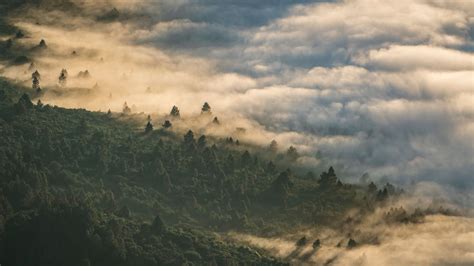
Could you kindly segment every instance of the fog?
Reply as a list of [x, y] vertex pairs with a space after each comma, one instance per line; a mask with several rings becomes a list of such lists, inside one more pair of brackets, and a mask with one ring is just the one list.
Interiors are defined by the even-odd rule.
[[[298, 228], [286, 234], [276, 237], [265, 237], [233, 232], [227, 235], [232, 239], [267, 251], [277, 257], [286, 259], [296, 265], [472, 265], [474, 261], [474, 222], [472, 210], [472, 196], [462, 199], [436, 184], [423, 182], [415, 185], [412, 190], [403, 197], [391, 202], [386, 206], [380, 207], [368, 215], [361, 215], [359, 210], [350, 210], [345, 221], [334, 221], [333, 226], [329, 227], [317, 225]], [[418, 210], [428, 209], [435, 210], [409, 222], [403, 221], [391, 220], [389, 213], [397, 213], [396, 209], [401, 207], [409, 214], [413, 214]], [[436, 212], [445, 208], [452, 208], [457, 210], [449, 215]], [[296, 245], [297, 241], [305, 235], [307, 242], [303, 245]], [[356, 247], [348, 247], [349, 238], [356, 241]], [[313, 241], [320, 240], [320, 246], [313, 248]], [[465, 204], [466, 208], [460, 207], [457, 203]]]
[[[304, 167], [318, 169], [334, 165], [342, 180], [354, 182], [366, 171], [376, 183], [389, 181], [401, 185], [416, 181], [431, 181], [472, 193], [474, 165], [474, 103], [473, 7], [463, 2], [431, 1], [411, 1], [392, 3], [365, 0], [325, 2], [305, 1], [262, 1], [255, 3], [244, 1], [103, 1], [71, 1], [75, 6], [41, 12], [34, 6], [16, 11], [9, 16], [10, 21], [26, 33], [26, 38], [15, 40], [14, 47], [33, 48], [44, 38], [48, 48], [29, 50], [28, 54], [41, 74], [41, 85], [44, 89], [43, 102], [71, 108], [120, 112], [125, 101], [137, 113], [150, 114], [158, 126], [174, 104], [178, 106], [184, 119], [197, 116], [203, 103], [208, 102], [223, 125], [220, 130], [207, 130], [201, 125], [202, 131], [222, 137], [232, 135], [236, 127], [247, 128], [246, 134], [239, 136], [243, 141], [258, 145], [267, 145], [276, 138], [283, 153], [292, 144], [302, 155], [298, 162]], [[28, 64], [13, 66], [2, 62], [1, 75], [31, 87], [31, 70]], [[69, 73], [66, 87], [58, 86], [59, 73], [64, 67]], [[78, 72], [89, 70], [90, 78], [78, 78]], [[119, 13], [110, 12], [115, 7]]]

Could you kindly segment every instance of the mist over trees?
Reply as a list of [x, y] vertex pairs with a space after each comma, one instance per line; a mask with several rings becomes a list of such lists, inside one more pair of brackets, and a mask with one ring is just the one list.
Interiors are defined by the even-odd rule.
[[[27, 93], [20, 95], [2, 87], [0, 109], [1, 129], [5, 134], [1, 141], [0, 157], [2, 164], [0, 171], [2, 177], [0, 194], [3, 217], [0, 221], [3, 229], [0, 240], [4, 253], [0, 253], [0, 261], [10, 266], [14, 261], [30, 266], [34, 261], [50, 261], [54, 265], [74, 261], [120, 265], [131, 265], [146, 258], [150, 265], [173, 264], [179, 262], [209, 260], [249, 263], [277, 264], [281, 262], [222, 244], [209, 244], [214, 240], [177, 224], [185, 223], [204, 230], [245, 230], [256, 233], [262, 231], [277, 232], [300, 223], [320, 223], [331, 222], [326, 217], [342, 217], [346, 209], [363, 204], [376, 205], [398, 192], [389, 185], [382, 190], [373, 187], [365, 188], [340, 183], [333, 167], [322, 173], [319, 181], [308, 183], [308, 179], [248, 151], [240, 151], [229, 147], [237, 147], [238, 140], [209, 138], [190, 129], [180, 137], [174, 133], [154, 129], [151, 116], [145, 116], [146, 123], [140, 132], [135, 131], [135, 122], [116, 121], [114, 114], [65, 109], [42, 104], [33, 104]], [[146, 249], [146, 243], [154, 236], [161, 236], [152, 245], [155, 249]], [[355, 190], [368, 195], [364, 200], [355, 196]], [[287, 156], [295, 156], [296, 149], [289, 147]], [[178, 243], [183, 238], [187, 244], [179, 247], [169, 243]], [[130, 114], [128, 104], [124, 103], [123, 114]], [[171, 128], [171, 121], [165, 120], [162, 128]], [[276, 141], [271, 141], [270, 150], [276, 152]], [[45, 250], [42, 258], [35, 250], [40, 247]], [[35, 241], [27, 241], [32, 232], [36, 233]], [[179, 114], [179, 110], [174, 106], [172, 113]], [[139, 251], [131, 246], [143, 247]], [[104, 259], [103, 254], [113, 254]], [[142, 221], [150, 221], [145, 226]]]
[[[231, 18], [227, 4], [217, 3], [202, 8], [203, 3], [160, 3], [165, 13], [155, 16], [155, 10], [141, 3], [79, 1], [21, 0], [0, 4], [0, 210], [0, 265], [269, 265], [312, 264], [314, 257], [324, 258], [320, 265], [349, 264], [343, 257], [347, 254], [355, 258], [351, 262], [364, 264], [369, 253], [385, 249], [397, 254], [383, 241], [402, 226], [406, 238], [409, 227], [422, 224], [437, 215], [456, 216], [461, 212], [443, 206], [437, 201], [428, 207], [399, 206], [406, 195], [404, 191], [388, 182], [392, 175], [413, 171], [446, 162], [442, 147], [454, 148], [453, 158], [468, 154], [461, 140], [443, 129], [442, 138], [449, 139], [449, 146], [438, 145], [439, 137], [423, 139], [422, 131], [446, 126], [442, 120], [448, 117], [451, 128], [468, 136], [471, 132], [452, 121], [469, 122], [464, 80], [467, 41], [460, 37], [468, 27], [463, 16], [454, 21], [443, 12], [444, 4], [433, 6], [446, 23], [442, 25], [429, 20], [437, 29], [430, 31], [430, 43], [424, 44], [426, 38], [389, 19], [376, 25], [384, 30], [388, 24], [400, 34], [408, 34], [410, 41], [397, 44], [363, 28], [373, 20], [361, 9], [364, 24], [351, 16], [353, 1], [320, 5], [300, 3], [232, 3], [231, 17], [238, 17], [239, 25]], [[348, 40], [336, 30], [342, 24], [326, 25], [328, 7], [344, 8], [344, 4], [352, 8], [340, 14], [359, 27], [343, 24], [351, 36], [365, 36], [367, 40]], [[433, 58], [442, 62], [433, 68], [431, 61], [419, 64], [416, 55], [420, 47], [444, 55]], [[326, 41], [298, 40], [303, 36], [325, 36]], [[466, 175], [463, 163], [454, 162], [455, 173]], [[445, 103], [445, 97], [453, 107], [439, 110], [431, 105]], [[446, 89], [442, 93], [430, 89], [432, 82]], [[310, 27], [316, 34], [300, 34], [313, 24], [325, 27]], [[394, 148], [399, 138], [412, 140]], [[454, 83], [462, 94], [450, 94]], [[11, 6], [16, 8], [12, 19], [7, 12]], [[443, 57], [456, 58], [456, 64], [450, 64]], [[442, 246], [453, 249], [446, 237]], [[422, 116], [408, 119], [404, 117], [407, 113]], [[420, 8], [421, 20], [426, 22], [424, 10]], [[85, 17], [81, 17], [86, 9], [94, 10]], [[98, 26], [91, 31], [82, 29], [91, 25]], [[248, 236], [252, 241], [241, 241], [240, 236]], [[370, 234], [360, 228], [374, 227]], [[452, 75], [459, 79], [459, 84], [451, 81]], [[439, 37], [437, 30], [450, 33]], [[326, 27], [336, 35], [327, 36]], [[448, 8], [454, 14], [457, 7]]]

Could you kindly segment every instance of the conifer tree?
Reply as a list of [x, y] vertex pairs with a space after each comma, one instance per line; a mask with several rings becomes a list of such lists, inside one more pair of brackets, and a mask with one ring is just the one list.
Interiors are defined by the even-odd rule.
[[148, 121], [146, 126], [145, 129], [145, 133], [149, 133], [149, 132], [153, 131], [153, 126], [150, 121]]
[[269, 150], [273, 153], [276, 153], [278, 150], [278, 145], [276, 141], [274, 140], [272, 140], [269, 146]]
[[189, 130], [184, 136], [184, 143], [186, 144], [190, 144], [194, 143], [194, 134], [192, 130]]
[[172, 124], [169, 120], [165, 120], [164, 124], [161, 126], [166, 129], [171, 127], [172, 125]]
[[41, 77], [40, 73], [36, 70], [33, 74], [32, 72], [32, 89], [33, 89], [37, 92], [41, 91], [40, 85], [40, 81]]
[[124, 102], [122, 111], [124, 114], [128, 114], [131, 113], [131, 110], [127, 103], [128, 102]]
[[58, 79], [60, 86], [65, 87], [67, 82], [68, 73], [66, 69], [62, 69], [60, 75]]
[[201, 112], [201, 114], [210, 114], [208, 115], [212, 114], [210, 105], [206, 102], [205, 102], [202, 107]]
[[287, 156], [291, 161], [295, 161], [299, 156], [298, 152], [296, 148], [292, 146], [290, 146], [287, 151]]
[[178, 107], [177, 106], [173, 106], [170, 112], [170, 114], [172, 117], [179, 118], [180, 116], [180, 112]]

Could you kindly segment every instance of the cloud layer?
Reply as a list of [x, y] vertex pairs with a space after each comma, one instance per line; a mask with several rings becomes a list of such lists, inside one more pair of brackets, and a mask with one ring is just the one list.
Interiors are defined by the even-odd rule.
[[[68, 84], [69, 94], [45, 94], [45, 101], [65, 106], [118, 111], [125, 100], [136, 105], [136, 110], [162, 114], [175, 104], [186, 114], [198, 113], [201, 102], [208, 101], [219, 116], [232, 118], [251, 129], [246, 139], [265, 146], [274, 138], [284, 147], [295, 145], [306, 157], [300, 162], [315, 168], [333, 164], [344, 180], [355, 180], [365, 172], [369, 172], [374, 180], [407, 183], [413, 180], [430, 180], [463, 188], [471, 192], [474, 185], [474, 53], [474, 7], [461, 1], [432, 1], [426, 0], [394, 2], [365, 0], [325, 2], [305, 1], [226, 1], [136, 1], [132, 4], [111, 1], [76, 1], [85, 11], [80, 15], [66, 17], [60, 12], [14, 18], [18, 26], [26, 30], [31, 37], [18, 42], [30, 47], [43, 38], [47, 40], [49, 50], [35, 56], [44, 86], [56, 84], [59, 71], [63, 68], [74, 74], [87, 68], [93, 77], [89, 81], [71, 77]], [[28, 81], [27, 66], [2, 69], [2, 75]], [[118, 19], [97, 24], [94, 19], [116, 6], [120, 13]], [[72, 88], [92, 88], [96, 82], [100, 88], [89, 94], [72, 94]], [[59, 18], [65, 22], [58, 26], [54, 18]], [[72, 58], [71, 51], [76, 51], [78, 56]]]

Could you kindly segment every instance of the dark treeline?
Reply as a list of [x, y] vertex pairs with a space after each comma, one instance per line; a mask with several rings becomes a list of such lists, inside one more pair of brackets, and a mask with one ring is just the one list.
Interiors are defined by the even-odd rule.
[[[342, 221], [344, 213], [349, 209], [362, 206], [367, 212], [396, 192], [391, 185], [379, 190], [373, 183], [368, 187], [343, 184], [332, 167], [317, 177], [312, 173], [303, 176], [245, 151], [230, 149], [228, 140], [218, 140], [196, 135], [191, 130], [181, 136], [164, 127], [154, 129], [131, 122], [124, 122], [113, 114], [60, 108], [32, 102], [29, 95], [35, 95], [35, 91], [29, 88], [30, 94], [23, 94], [24, 88], [18, 88], [0, 79], [0, 265], [166, 265], [197, 264], [226, 265], [230, 264], [265, 265], [282, 263], [250, 249], [221, 242], [212, 232], [235, 230], [263, 235], [277, 233], [302, 224], [335, 224]], [[203, 106], [203, 112], [210, 112], [210, 107]]]

